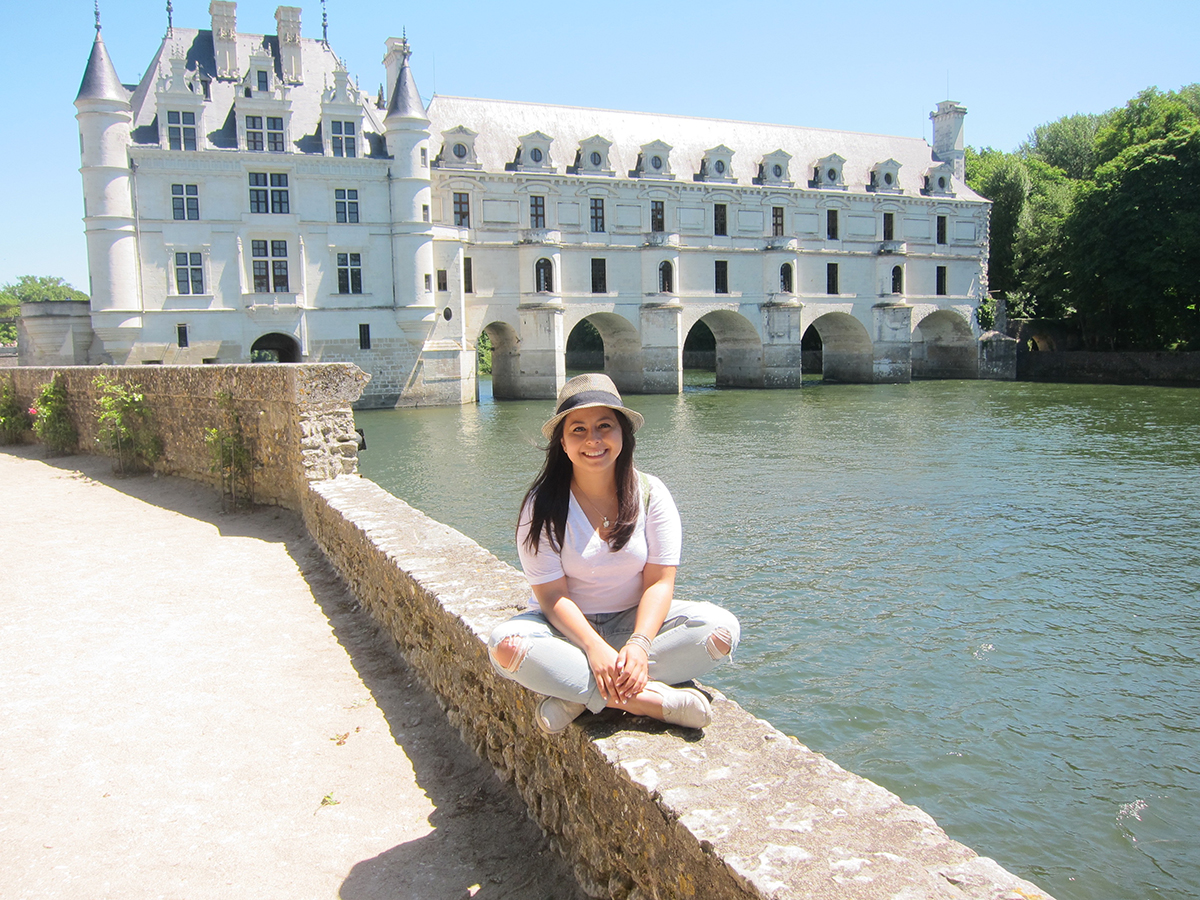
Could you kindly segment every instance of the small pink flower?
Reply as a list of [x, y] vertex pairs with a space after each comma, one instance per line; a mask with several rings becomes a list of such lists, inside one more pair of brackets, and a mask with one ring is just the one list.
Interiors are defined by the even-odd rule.
[[37, 416], [38, 412], [37, 408], [31, 406], [28, 411], [31, 416]]

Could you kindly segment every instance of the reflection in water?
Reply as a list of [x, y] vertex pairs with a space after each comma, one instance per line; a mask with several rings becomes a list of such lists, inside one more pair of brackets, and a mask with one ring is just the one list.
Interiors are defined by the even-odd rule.
[[[677, 499], [686, 529], [679, 593], [725, 604], [743, 619], [744, 641], [736, 665], [716, 670], [711, 680], [756, 714], [931, 813], [953, 836], [1065, 900], [1200, 898], [1200, 751], [1200, 476], [1200, 391], [1179, 389], [971, 382], [931, 382], [892, 386], [821, 386], [777, 393], [689, 388], [684, 395], [626, 398], [648, 421], [637, 440], [639, 466], [662, 477]], [[485, 402], [475, 407], [360, 413], [371, 447], [361, 458], [362, 473], [429, 514], [463, 531], [511, 563], [516, 506], [542, 460], [540, 429], [551, 402]]]

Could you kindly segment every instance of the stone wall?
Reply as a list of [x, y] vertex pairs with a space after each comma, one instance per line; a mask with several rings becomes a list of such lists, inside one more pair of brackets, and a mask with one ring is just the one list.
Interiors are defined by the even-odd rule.
[[350, 407], [366, 384], [367, 376], [350, 363], [286, 365], [280, 364], [175, 366], [125, 366], [18, 367], [7, 370], [0, 378], [11, 378], [23, 406], [31, 406], [41, 389], [57, 371], [65, 383], [71, 418], [79, 434], [80, 452], [102, 453], [96, 441], [99, 390], [93, 382], [99, 374], [140, 388], [152, 413], [153, 428], [163, 442], [163, 451], [154, 469], [217, 485], [204, 435], [208, 427], [228, 427], [228, 412], [219, 397], [228, 395], [231, 408], [238, 414], [253, 461], [253, 496], [256, 502], [300, 508], [308, 479], [323, 479], [357, 471], [357, 437]]
[[619, 898], [944, 898], [1004, 900], [1047, 898], [1039, 889], [948, 838], [931, 817], [882, 788], [843, 769], [714, 691], [714, 723], [701, 735], [612, 712], [585, 718], [558, 736], [544, 736], [533, 723], [538, 697], [493, 673], [483, 643], [494, 625], [525, 607], [529, 592], [522, 575], [461, 534], [431, 519], [361, 477], [347, 476], [313, 484], [303, 511], [310, 531], [375, 620], [388, 631], [437, 697], [465, 740], [521, 792], [530, 812], [574, 868], [582, 886], [594, 896]]
[[1200, 386], [1200, 352], [1147, 351], [1143, 352], [1102, 352], [1077, 350], [1073, 351], [1018, 352], [1016, 362], [1017, 379], [1029, 381]]

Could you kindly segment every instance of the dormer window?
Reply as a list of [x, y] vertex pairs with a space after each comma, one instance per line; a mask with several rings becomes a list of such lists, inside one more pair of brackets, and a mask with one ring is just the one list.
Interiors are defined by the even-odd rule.
[[822, 189], [838, 189], [845, 190], [846, 186], [843, 175], [843, 167], [846, 160], [838, 154], [832, 154], [815, 162], [813, 178], [810, 183], [810, 187]]
[[733, 173], [732, 158], [734, 151], [723, 145], [718, 146], [705, 151], [704, 156], [701, 161], [699, 173], [695, 176], [695, 180], [700, 181], [720, 183], [736, 183]]
[[506, 166], [506, 170], [513, 171], [531, 171], [554, 172], [550, 151], [553, 138], [538, 131], [518, 137], [520, 144], [513, 162]]
[[257, 90], [263, 92], [269, 91], [269, 79], [268, 72], [263, 70], [257, 70]]
[[600, 176], [611, 176], [616, 175], [610, 163], [611, 142], [599, 135], [594, 135], [580, 142], [576, 157], [574, 166], [569, 167], [568, 171], [573, 174]]
[[267, 144], [269, 152], [284, 152], [285, 147], [283, 125], [284, 121], [282, 117], [266, 117], [267, 133]]
[[196, 138], [196, 124], [195, 113], [188, 111], [167, 111], [168, 130], [168, 147], [173, 150], [189, 150], [193, 151], [197, 149]]
[[637, 165], [630, 175], [632, 177], [643, 177], [667, 179], [673, 179], [670, 162], [670, 153], [673, 148], [669, 145], [661, 141], [655, 141], [641, 147]]
[[353, 158], [357, 156], [356, 124], [354, 121], [334, 120], [331, 124], [331, 145], [333, 156], [340, 157]]
[[899, 171], [902, 165], [892, 158], [877, 164], [870, 172], [870, 179], [867, 189], [874, 192], [889, 193], [902, 193], [899, 181]]
[[790, 173], [790, 165], [791, 155], [780, 149], [763, 156], [759, 166], [759, 176], [754, 181], [759, 184], [768, 185], [791, 186]]
[[954, 171], [953, 165], [949, 163], [942, 163], [930, 168], [926, 173], [924, 193], [928, 195], [945, 196], [954, 196], [953, 183], [952, 179]]
[[481, 168], [476, 156], [475, 143], [479, 133], [460, 125], [446, 131], [442, 133], [443, 141], [442, 150], [434, 164], [441, 167], [477, 169]]
[[263, 151], [265, 147], [263, 125], [263, 117], [259, 116], [245, 116], [246, 142], [246, 149], [250, 151]]

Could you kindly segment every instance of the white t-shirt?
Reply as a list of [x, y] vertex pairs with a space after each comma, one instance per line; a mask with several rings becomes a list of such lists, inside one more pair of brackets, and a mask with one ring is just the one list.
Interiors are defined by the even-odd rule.
[[[668, 490], [657, 477], [646, 475], [651, 488], [649, 509], [639, 495], [639, 517], [631, 538], [621, 550], [614, 552], [593, 527], [573, 494], [570, 500], [562, 551], [556, 553], [546, 535], [542, 535], [536, 554], [529, 550], [525, 542], [530, 530], [531, 508], [529, 504], [522, 510], [517, 531], [517, 548], [525, 576], [531, 585], [545, 584], [566, 575], [568, 596], [586, 614], [618, 612], [639, 605], [643, 588], [642, 573], [646, 563], [678, 567], [681, 558], [682, 528], [678, 510]], [[535, 596], [530, 605], [538, 606]]]

